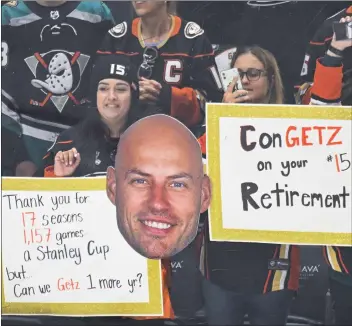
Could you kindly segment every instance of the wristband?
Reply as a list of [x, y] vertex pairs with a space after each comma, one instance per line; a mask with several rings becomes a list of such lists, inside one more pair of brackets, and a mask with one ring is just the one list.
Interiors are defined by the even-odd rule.
[[330, 54], [325, 54], [325, 55], [320, 61], [324, 66], [329, 67], [338, 67], [342, 66], [343, 62], [343, 58], [341, 57], [337, 57], [329, 55]]
[[343, 51], [339, 50], [334, 47], [330, 45], [328, 49], [330, 51], [336, 55], [342, 57], [343, 57]]

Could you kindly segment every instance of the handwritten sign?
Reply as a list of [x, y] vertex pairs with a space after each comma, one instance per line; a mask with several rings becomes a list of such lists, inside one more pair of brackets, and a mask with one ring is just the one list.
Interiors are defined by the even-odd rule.
[[2, 182], [2, 225], [3, 299], [2, 306], [4, 314], [36, 314], [81, 315], [158, 316], [163, 314], [161, 284], [161, 267], [159, 260], [147, 260], [133, 250], [119, 233], [116, 220], [115, 208], [107, 198], [105, 187], [106, 178], [30, 179], [4, 178]]
[[239, 105], [213, 104], [207, 106], [207, 142], [208, 172], [213, 182], [213, 191], [214, 195], [210, 211], [210, 229], [211, 239], [215, 241], [235, 241], [292, 244], [352, 246], [351, 181], [351, 162], [352, 136], [351, 127], [352, 109], [347, 107], [256, 105]]

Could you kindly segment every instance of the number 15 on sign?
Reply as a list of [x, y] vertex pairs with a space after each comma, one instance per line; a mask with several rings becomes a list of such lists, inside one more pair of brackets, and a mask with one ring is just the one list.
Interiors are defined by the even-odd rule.
[[342, 172], [348, 170], [351, 166], [351, 162], [347, 157], [348, 154], [346, 153], [341, 153], [339, 154], [330, 155], [327, 157], [327, 161], [330, 162], [335, 162], [335, 164], [337, 172]]

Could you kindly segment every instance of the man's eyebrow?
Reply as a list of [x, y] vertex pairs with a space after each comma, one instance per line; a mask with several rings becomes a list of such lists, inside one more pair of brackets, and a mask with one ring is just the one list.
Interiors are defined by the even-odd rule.
[[[125, 178], [126, 180], [128, 176], [132, 174], [136, 174], [141, 176], [144, 177], [151, 177], [152, 175], [135, 168], [128, 170], [125, 174]], [[177, 179], [184, 178], [192, 180], [194, 179], [193, 176], [187, 173], [183, 172], [173, 175], [167, 177], [167, 179], [172, 180]]]
[[135, 174], [145, 177], [150, 177], [151, 175], [140, 170], [135, 168], [128, 170], [125, 174], [125, 179], [127, 179], [127, 177], [131, 174]]
[[167, 179], [177, 179], [184, 178], [188, 179], [193, 180], [193, 176], [187, 173], [183, 172], [173, 175], [167, 177]]

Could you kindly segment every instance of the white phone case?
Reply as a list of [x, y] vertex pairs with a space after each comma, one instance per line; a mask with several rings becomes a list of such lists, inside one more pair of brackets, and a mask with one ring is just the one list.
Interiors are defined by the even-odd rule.
[[[223, 90], [226, 92], [229, 85], [233, 80], [235, 77], [239, 77], [239, 75], [237, 68], [231, 68], [233, 69], [226, 70], [221, 72], [220, 75], [221, 83], [222, 81]], [[243, 89], [240, 78], [238, 78], [238, 80], [235, 87], [238, 91], [239, 90]]]

